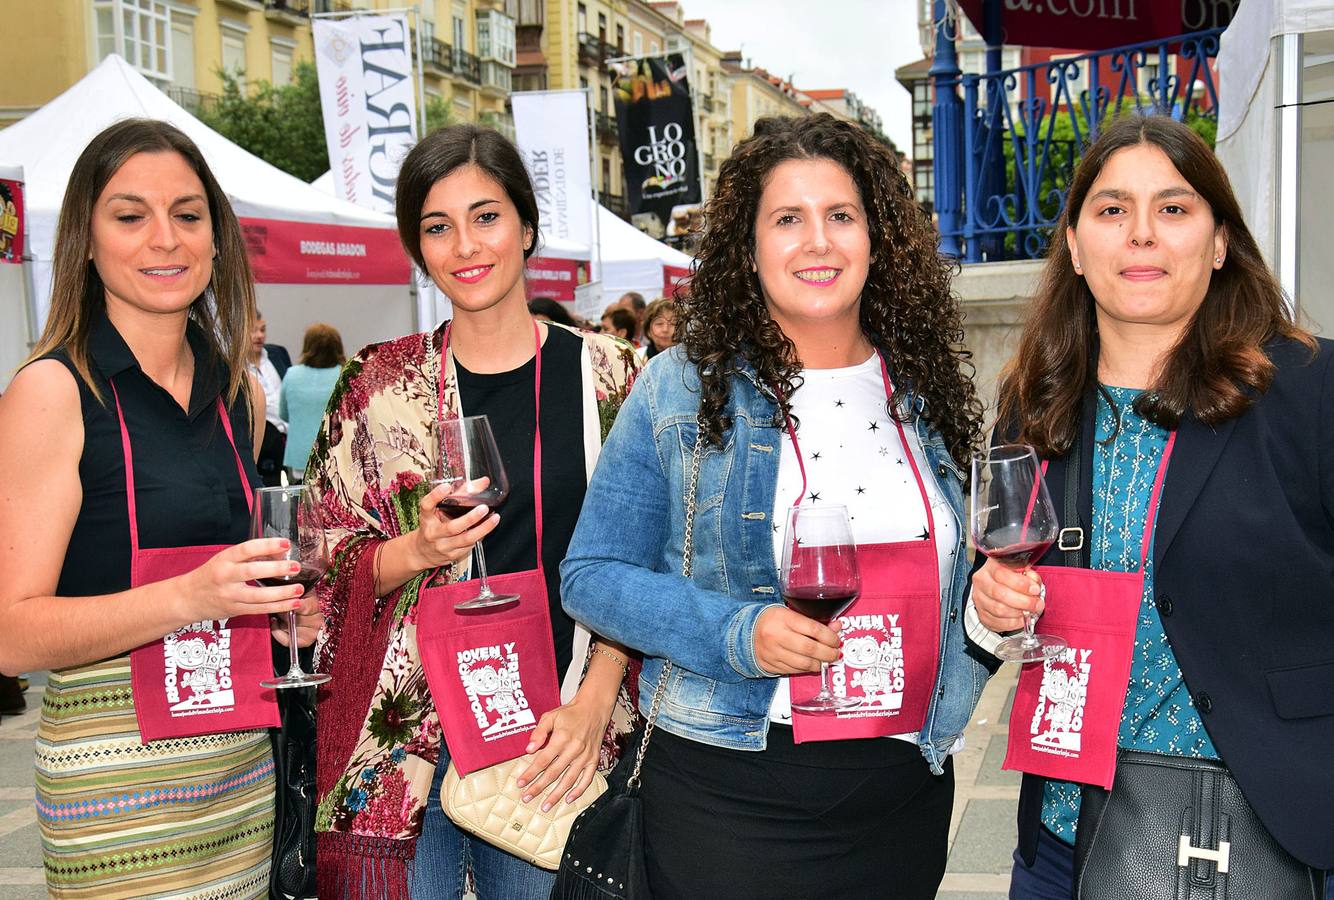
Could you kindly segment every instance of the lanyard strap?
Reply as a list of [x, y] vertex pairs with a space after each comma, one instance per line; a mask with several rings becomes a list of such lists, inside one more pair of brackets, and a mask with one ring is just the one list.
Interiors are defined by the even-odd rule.
[[[929, 540], [935, 540], [934, 518], [928, 494], [905, 430], [901, 422], [891, 413], [890, 417], [898, 431], [904, 452], [908, 459], [915, 477], [927, 518]], [[802, 479], [802, 488], [792, 507], [798, 506], [806, 495], [808, 486], [807, 474], [796, 431], [790, 416], [785, 414], [785, 425], [793, 447]], [[892, 386], [884, 356], [877, 351], [887, 402], [892, 402]], [[776, 389], [781, 401], [783, 396], [781, 389]]]
[[[137, 525], [137, 508], [133, 467], [133, 457], [130, 436], [114, 379], [110, 383], [116, 408], [122, 444], [131, 546], [132, 554], [137, 555], [140, 551], [139, 535]], [[216, 410], [234, 455], [241, 486], [249, 509], [253, 512], [253, 499], [243, 462], [237, 449], [232, 427], [221, 396], [216, 400]]]
[[[1152, 535], [1170, 458], [1174, 448], [1177, 433], [1174, 429], [1169, 434], [1156, 474], [1145, 518], [1141, 546], [1140, 572], [1142, 572], [1147, 562]], [[1067, 466], [1071, 465], [1071, 460], [1076, 460], [1075, 465], [1078, 465], [1078, 455], [1074, 454], [1067, 461]], [[1043, 459], [1041, 467], [1044, 476], [1047, 470], [1048, 461]], [[1071, 479], [1067, 478], [1066, 490], [1068, 494]], [[1068, 496], [1066, 502], [1067, 509], [1071, 508]]]
[[[540, 429], [540, 404], [542, 353], [540, 330], [536, 320], [532, 320], [535, 343], [534, 427], [533, 474], [537, 564], [540, 569], [542, 562], [543, 520], [543, 507], [541, 465], [542, 459]], [[445, 404], [444, 386], [446, 369], [449, 362], [449, 342], [453, 324], [451, 320], [446, 326], [442, 341], [437, 382], [438, 406], [438, 417], [441, 422], [458, 416], [448, 415]], [[463, 403], [459, 394], [459, 413]]]

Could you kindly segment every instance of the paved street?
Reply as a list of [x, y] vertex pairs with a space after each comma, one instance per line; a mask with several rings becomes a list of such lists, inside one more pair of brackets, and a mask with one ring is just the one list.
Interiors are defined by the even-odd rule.
[[[967, 733], [967, 748], [955, 759], [958, 790], [951, 830], [951, 848], [947, 874], [937, 900], [1003, 900], [1008, 887], [1011, 851], [1015, 842], [1014, 808], [1018, 794], [1019, 775], [999, 769], [1005, 750], [1005, 723], [1018, 667], [1006, 666], [989, 684]], [[45, 897], [37, 829], [33, 808], [32, 750], [44, 677], [35, 676], [27, 697], [29, 709], [22, 716], [0, 720], [0, 896], [8, 900], [34, 900]]]

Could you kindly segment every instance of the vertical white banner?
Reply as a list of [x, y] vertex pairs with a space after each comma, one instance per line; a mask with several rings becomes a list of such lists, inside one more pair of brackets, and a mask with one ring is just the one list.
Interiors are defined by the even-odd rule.
[[520, 92], [511, 95], [517, 143], [533, 182], [543, 232], [548, 236], [589, 248], [594, 245], [594, 232], [587, 103], [585, 90]]
[[411, 33], [405, 15], [374, 16], [366, 15], [334, 20], [314, 18], [312, 26], [326, 141], [337, 197], [377, 211], [393, 214], [395, 181], [401, 161], [416, 140]]

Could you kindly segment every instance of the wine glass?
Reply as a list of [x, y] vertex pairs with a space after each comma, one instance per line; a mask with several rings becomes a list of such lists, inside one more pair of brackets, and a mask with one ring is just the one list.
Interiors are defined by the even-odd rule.
[[[314, 492], [301, 485], [256, 488], [252, 515], [251, 538], [282, 538], [289, 541], [289, 549], [282, 558], [300, 563], [300, 569], [296, 574], [256, 579], [263, 586], [300, 584], [307, 594], [327, 571], [329, 560], [326, 537]], [[299, 662], [297, 644], [297, 615], [295, 610], [288, 610], [290, 668], [285, 675], [260, 682], [263, 687], [279, 689], [313, 686], [329, 681], [332, 677], [326, 673], [304, 673]]]
[[[504, 501], [508, 494], [508, 478], [487, 415], [441, 420], [436, 423], [437, 453], [434, 472], [430, 481], [431, 489], [445, 484], [450, 492], [438, 504], [439, 511], [451, 518], [461, 517], [482, 503], [493, 509]], [[455, 609], [462, 610], [482, 608], [507, 604], [519, 600], [519, 594], [495, 594], [489, 585], [482, 542], [478, 541], [474, 546], [480, 584], [477, 596], [455, 604]]]
[[[1030, 445], [994, 445], [983, 455], [975, 456], [972, 461], [972, 535], [978, 551], [1011, 569], [1025, 571], [1044, 555], [1059, 534], [1059, 522], [1048, 492], [1036, 453]], [[1069, 645], [1057, 635], [1033, 633], [1033, 614], [1024, 613], [1024, 631], [1002, 641], [993, 652], [999, 659], [1024, 662], [1038, 661], [1055, 656]]]
[[[860, 593], [861, 582], [848, 512], [844, 505], [794, 506], [788, 512], [781, 572], [781, 589], [784, 601], [792, 610], [826, 625], [850, 606]], [[793, 709], [807, 713], [828, 714], [859, 704], [857, 699], [836, 696], [829, 689], [828, 664], [821, 663], [821, 691], [809, 700], [791, 703]]]

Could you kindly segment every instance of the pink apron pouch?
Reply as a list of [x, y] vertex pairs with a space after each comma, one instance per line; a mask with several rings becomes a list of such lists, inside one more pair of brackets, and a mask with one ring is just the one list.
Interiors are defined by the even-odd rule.
[[449, 756], [462, 774], [522, 756], [541, 715], [561, 705], [545, 579], [539, 570], [490, 577], [494, 590], [521, 595], [518, 602], [501, 610], [455, 611], [453, 605], [476, 592], [476, 582], [466, 581], [422, 590], [419, 602], [417, 641], [430, 691], [440, 719]]

